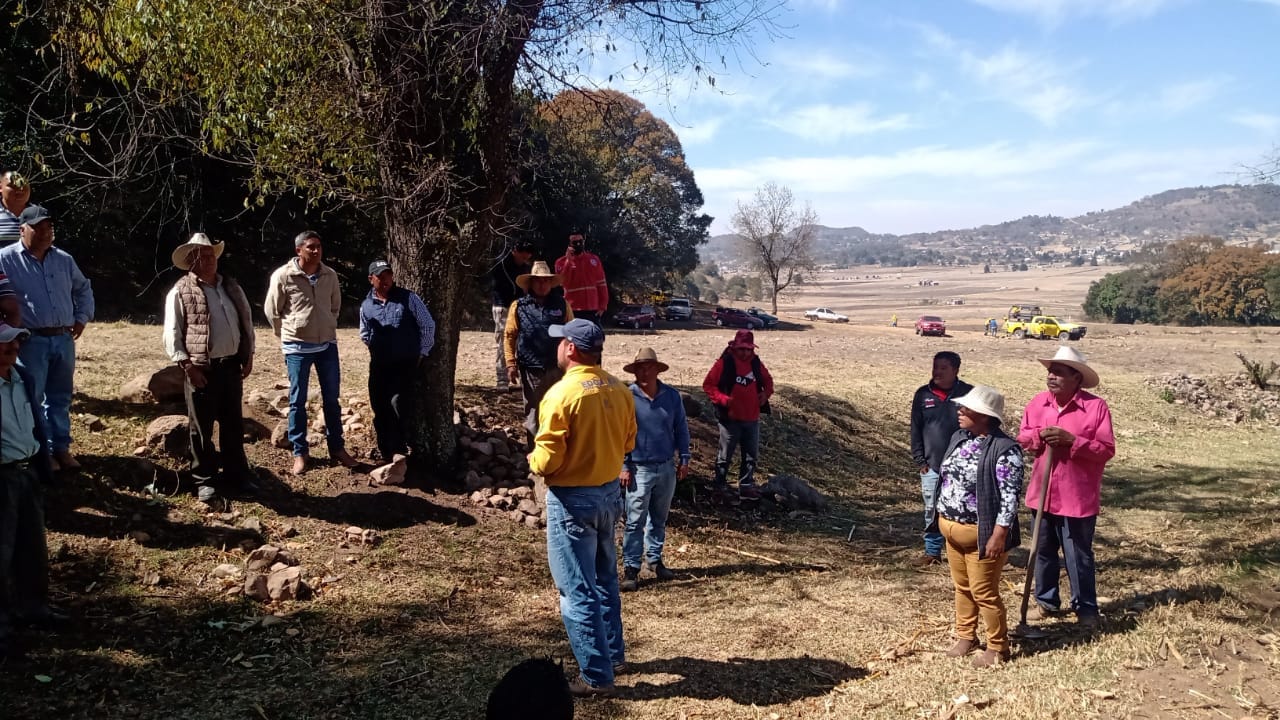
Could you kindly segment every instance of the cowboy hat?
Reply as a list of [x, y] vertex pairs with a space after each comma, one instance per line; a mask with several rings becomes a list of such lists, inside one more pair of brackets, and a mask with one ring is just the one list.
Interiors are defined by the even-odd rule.
[[759, 348], [754, 342], [754, 335], [752, 331], [744, 329], [737, 330], [733, 339], [728, 344], [729, 349], [735, 349], [744, 347], [754, 349]]
[[997, 389], [987, 386], [978, 385], [971, 388], [965, 395], [952, 399], [955, 404], [998, 420], [1003, 420], [1004, 404], [1004, 397]]
[[189, 259], [192, 250], [204, 247], [213, 247], [215, 259], [221, 256], [225, 248], [225, 243], [212, 241], [206, 234], [197, 232], [184, 244], [177, 247], [173, 252], [171, 257], [173, 265], [182, 270], [191, 270]]
[[656, 352], [651, 348], [646, 347], [639, 349], [633, 362], [624, 366], [623, 371], [629, 373], [634, 373], [637, 366], [647, 363], [652, 363], [657, 365], [659, 373], [667, 371], [670, 367], [665, 363], [659, 361]]
[[552, 272], [545, 261], [535, 261], [532, 267], [531, 272], [519, 275], [515, 281], [517, 286], [524, 290], [528, 290], [530, 278], [544, 277], [552, 279], [552, 287], [556, 287], [561, 285], [561, 277], [557, 274]]
[[1073, 348], [1065, 345], [1059, 347], [1053, 358], [1038, 358], [1039, 362], [1047, 368], [1055, 363], [1068, 366], [1082, 374], [1081, 388], [1094, 388], [1101, 382], [1098, 373], [1087, 364], [1085, 356]]

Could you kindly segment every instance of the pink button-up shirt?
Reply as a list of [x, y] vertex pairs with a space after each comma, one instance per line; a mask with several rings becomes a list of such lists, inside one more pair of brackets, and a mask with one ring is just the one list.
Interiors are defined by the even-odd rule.
[[1100, 487], [1105, 463], [1115, 455], [1115, 443], [1109, 407], [1103, 399], [1081, 389], [1060, 411], [1052, 392], [1046, 391], [1035, 396], [1026, 407], [1017, 439], [1024, 448], [1035, 456], [1034, 468], [1027, 478], [1025, 504], [1034, 510], [1038, 505], [1047, 445], [1040, 437], [1040, 431], [1051, 426], [1059, 426], [1076, 437], [1070, 448], [1060, 446], [1055, 448], [1050, 487], [1046, 503], [1046, 512], [1067, 517], [1088, 517], [1098, 515], [1100, 507]]

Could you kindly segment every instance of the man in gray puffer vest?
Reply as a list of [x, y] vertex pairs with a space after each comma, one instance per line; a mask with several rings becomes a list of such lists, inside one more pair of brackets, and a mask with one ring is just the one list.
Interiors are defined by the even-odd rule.
[[[171, 289], [165, 301], [164, 343], [166, 354], [184, 370], [192, 462], [191, 471], [199, 501], [212, 504], [220, 493], [250, 494], [256, 490], [243, 446], [243, 381], [252, 371], [255, 341], [251, 312], [246, 296], [236, 281], [218, 274], [218, 259], [225, 248], [221, 242], [214, 243], [203, 233], [195, 233], [189, 241], [173, 251], [172, 262], [179, 269], [189, 271]], [[214, 447], [212, 433], [215, 420], [219, 427], [220, 462]]]

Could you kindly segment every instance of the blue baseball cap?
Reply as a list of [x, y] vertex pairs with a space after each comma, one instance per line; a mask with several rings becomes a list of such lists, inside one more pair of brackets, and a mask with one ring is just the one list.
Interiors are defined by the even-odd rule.
[[548, 330], [550, 337], [561, 337], [567, 339], [580, 350], [588, 352], [600, 352], [603, 348], [605, 337], [603, 332], [599, 326], [589, 320], [579, 318], [562, 325], [551, 325]]
[[386, 271], [392, 270], [391, 266], [384, 260], [376, 260], [370, 264], [368, 271], [369, 276], [376, 276]]

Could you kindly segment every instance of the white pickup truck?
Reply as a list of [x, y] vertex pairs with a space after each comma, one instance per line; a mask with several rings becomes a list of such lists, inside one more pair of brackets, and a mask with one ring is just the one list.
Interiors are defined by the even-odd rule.
[[849, 318], [845, 315], [839, 314], [828, 308], [824, 307], [820, 307], [804, 312], [804, 318], [810, 320], [824, 320], [822, 321], [841, 323], [848, 322]]

